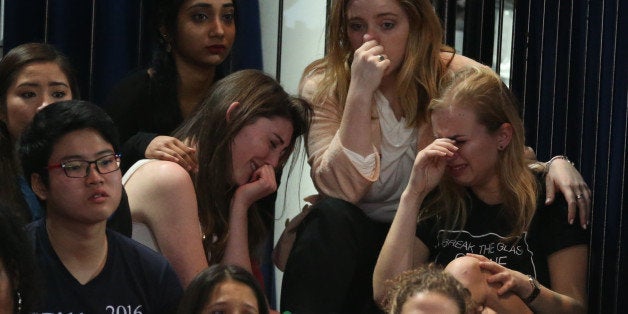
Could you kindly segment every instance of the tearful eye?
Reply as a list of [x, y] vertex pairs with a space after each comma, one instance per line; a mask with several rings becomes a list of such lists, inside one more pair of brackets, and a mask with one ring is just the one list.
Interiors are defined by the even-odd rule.
[[365, 26], [361, 23], [349, 23], [349, 28], [353, 31], [360, 32], [358, 31], [363, 31], [365, 28]]

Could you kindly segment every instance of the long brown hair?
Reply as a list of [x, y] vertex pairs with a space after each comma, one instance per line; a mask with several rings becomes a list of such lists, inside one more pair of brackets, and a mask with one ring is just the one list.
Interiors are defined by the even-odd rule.
[[8, 90], [25, 67], [34, 63], [53, 63], [57, 64], [65, 76], [69, 84], [73, 99], [79, 99], [80, 95], [75, 73], [67, 57], [60, 52], [51, 45], [40, 43], [26, 43], [12, 49], [0, 60], [0, 187], [0, 198], [9, 204], [11, 209], [16, 210], [18, 214], [28, 222], [32, 218], [18, 182], [21, 172], [19, 162], [15, 156], [14, 144], [20, 134], [10, 134], [7, 122], [8, 113], [7, 98]]
[[[236, 187], [230, 180], [232, 166], [231, 143], [242, 128], [253, 123], [260, 117], [281, 117], [291, 121], [294, 129], [289, 147], [280, 163], [284, 164], [295, 147], [300, 147], [300, 136], [308, 131], [311, 113], [311, 108], [305, 100], [288, 95], [277, 81], [260, 71], [254, 70], [242, 70], [227, 76], [213, 86], [200, 104], [200, 110], [175, 131], [174, 136], [196, 145], [199, 170], [193, 178], [195, 184], [200, 222], [203, 232], [206, 236], [204, 243], [206, 252], [211, 253], [212, 263], [222, 260], [228, 234], [229, 213], [230, 203]], [[255, 253], [259, 244], [263, 242], [266, 231], [258, 210], [250, 209], [248, 213], [249, 231], [249, 251]], [[228, 107], [234, 102], [240, 102], [239, 106], [229, 113], [229, 122], [226, 118]], [[217, 242], [212, 241], [213, 236], [217, 236]]]
[[[509, 143], [499, 154], [496, 164], [500, 185], [500, 194], [503, 198], [502, 206], [509, 217], [508, 221], [512, 222], [510, 237], [518, 236], [527, 229], [536, 209], [538, 186], [535, 176], [529, 166], [530, 160], [526, 159], [524, 152], [525, 148], [524, 127], [517, 108], [517, 101], [511, 92], [496, 74], [487, 67], [471, 66], [460, 70], [445, 77], [442, 83], [441, 96], [430, 103], [429, 112], [451, 107], [468, 108], [475, 112], [478, 123], [484, 125], [489, 133], [496, 132], [502, 124], [509, 123], [513, 130], [512, 137]], [[464, 227], [467, 215], [466, 189], [452, 182], [446, 176], [435, 191], [435, 197], [425, 205], [421, 212], [419, 219], [424, 219], [437, 215], [441, 217], [444, 227]]]
[[[438, 83], [446, 68], [440, 56], [441, 51], [454, 52], [453, 49], [443, 44], [443, 31], [439, 20], [429, 0], [396, 0], [408, 16], [409, 26], [410, 31], [406, 47], [405, 56], [397, 75], [396, 89], [403, 113], [410, 126], [417, 127], [421, 123], [427, 122], [426, 108], [430, 100], [437, 95]], [[324, 76], [317, 92], [314, 96], [314, 103], [330, 102], [342, 108], [345, 103], [350, 81], [350, 63], [354, 52], [351, 47], [347, 32], [347, 7], [350, 0], [340, 0], [334, 2], [328, 18], [326, 45], [327, 55], [321, 60], [317, 60], [305, 69], [305, 75], [315, 69], [324, 71]]]

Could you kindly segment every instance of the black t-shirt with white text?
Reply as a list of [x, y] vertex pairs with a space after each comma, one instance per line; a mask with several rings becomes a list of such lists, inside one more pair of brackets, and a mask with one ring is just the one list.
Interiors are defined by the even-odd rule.
[[501, 205], [489, 205], [483, 202], [468, 189], [467, 220], [463, 230], [454, 230], [436, 227], [436, 218], [427, 219], [419, 223], [417, 227], [416, 235], [430, 250], [430, 261], [445, 266], [454, 259], [469, 253], [482, 255], [510, 269], [534, 276], [544, 285], [550, 287], [549, 272], [547, 261], [548, 256], [555, 252], [568, 247], [583, 244], [588, 244], [588, 232], [584, 230], [576, 223], [569, 225], [567, 221], [567, 205], [562, 195], [557, 193], [555, 202], [548, 206], [544, 205], [545, 195], [539, 195], [536, 211], [531, 222], [530, 229], [515, 239], [505, 239], [510, 233], [511, 223], [505, 215]]

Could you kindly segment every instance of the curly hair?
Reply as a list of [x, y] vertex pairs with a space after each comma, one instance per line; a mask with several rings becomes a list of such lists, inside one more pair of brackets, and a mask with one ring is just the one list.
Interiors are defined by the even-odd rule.
[[469, 313], [475, 308], [469, 291], [451, 275], [448, 273], [444, 272], [442, 268], [434, 264], [429, 265], [403, 272], [391, 280], [387, 281], [387, 293], [386, 297], [382, 303], [382, 307], [390, 314], [399, 314], [404, 304], [411, 296], [425, 292], [437, 293], [445, 296], [455, 302], [460, 313]]

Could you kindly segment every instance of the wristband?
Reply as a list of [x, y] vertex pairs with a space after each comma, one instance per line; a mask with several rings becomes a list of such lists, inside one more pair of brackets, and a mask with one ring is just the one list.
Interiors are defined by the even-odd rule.
[[533, 291], [531, 293], [527, 298], [523, 299], [524, 303], [529, 305], [532, 302], [537, 298], [540, 292], [540, 286], [538, 282], [535, 278], [530, 275], [528, 275], [529, 281], [532, 287], [533, 287]]
[[565, 156], [563, 155], [557, 155], [553, 157], [545, 164], [545, 173], [549, 172], [550, 167], [553, 162], [557, 159], [561, 159], [565, 160], [571, 164], [573, 166], [575, 166], [575, 164]]

